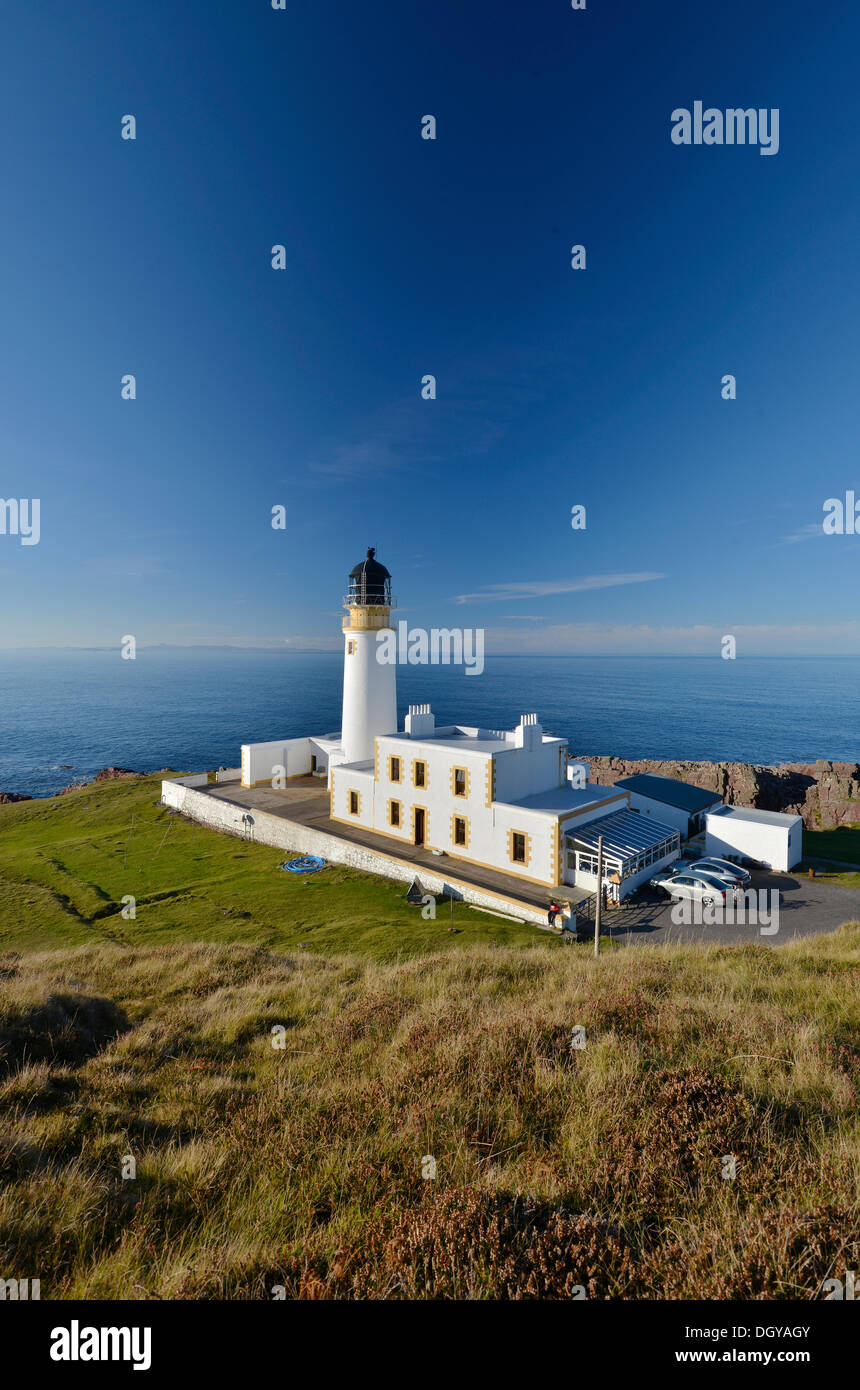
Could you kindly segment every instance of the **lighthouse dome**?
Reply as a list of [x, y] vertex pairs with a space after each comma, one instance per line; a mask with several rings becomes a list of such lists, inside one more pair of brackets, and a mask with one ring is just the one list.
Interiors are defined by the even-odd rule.
[[375, 548], [371, 547], [367, 550], [366, 558], [353, 568], [349, 577], [349, 598], [353, 603], [371, 605], [385, 605], [391, 602], [390, 583], [391, 577], [388, 569], [375, 559]]

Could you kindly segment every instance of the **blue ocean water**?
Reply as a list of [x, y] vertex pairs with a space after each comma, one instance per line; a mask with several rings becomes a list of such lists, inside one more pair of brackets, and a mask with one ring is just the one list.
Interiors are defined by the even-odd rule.
[[[767, 658], [724, 661], [718, 657], [611, 658], [607, 657], [488, 657], [482, 676], [471, 676], [454, 667], [398, 667], [400, 720], [408, 704], [430, 701], [439, 721], [512, 728], [522, 712], [537, 711], [546, 730], [569, 739], [572, 753], [662, 758], [723, 759], [765, 763], [826, 759], [860, 761], [860, 658]], [[111, 763], [145, 771], [168, 767], [188, 771], [238, 763], [240, 743], [331, 731], [340, 727], [342, 655], [272, 651], [139, 648], [136, 661], [122, 660], [117, 651], [42, 650], [0, 652], [0, 790], [47, 796]]]

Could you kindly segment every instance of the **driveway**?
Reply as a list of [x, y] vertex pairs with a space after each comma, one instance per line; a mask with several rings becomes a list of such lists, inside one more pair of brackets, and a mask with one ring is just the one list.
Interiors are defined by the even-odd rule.
[[[778, 917], [771, 922], [770, 897], [763, 901], [760, 922], [724, 922], [708, 926], [677, 924], [672, 919], [672, 901], [647, 889], [633, 900], [633, 905], [603, 913], [602, 930], [625, 944], [666, 944], [670, 942], [740, 943], [747, 942], [776, 945], [786, 941], [832, 931], [846, 921], [860, 919], [860, 891], [788, 874], [761, 871], [753, 873], [750, 888], [758, 892], [771, 890], [778, 893]], [[580, 930], [587, 931], [592, 924], [582, 921]], [[766, 930], [774, 925], [778, 926], [775, 934]]]

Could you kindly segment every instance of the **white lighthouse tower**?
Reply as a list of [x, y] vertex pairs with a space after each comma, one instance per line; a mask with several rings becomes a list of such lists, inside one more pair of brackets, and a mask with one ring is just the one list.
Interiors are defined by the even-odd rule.
[[375, 559], [375, 548], [368, 548], [366, 559], [352, 569], [349, 579], [349, 591], [342, 602], [347, 611], [342, 624], [345, 638], [342, 729], [342, 748], [345, 761], [349, 764], [374, 758], [374, 737], [396, 733], [397, 728], [396, 669], [395, 663], [378, 661], [377, 633], [392, 629], [391, 609], [395, 604], [391, 596], [389, 571]]

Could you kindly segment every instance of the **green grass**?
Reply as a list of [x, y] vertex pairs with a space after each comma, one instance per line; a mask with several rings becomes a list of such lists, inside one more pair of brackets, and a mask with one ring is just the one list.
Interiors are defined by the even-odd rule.
[[[189, 822], [159, 806], [161, 775], [99, 783], [65, 796], [0, 806], [0, 948], [41, 950], [111, 941], [128, 947], [197, 942], [240, 942], [281, 950], [302, 946], [311, 952], [353, 951], [383, 960], [488, 942], [524, 947], [537, 941], [547, 950], [559, 949], [559, 940], [537, 930], [479, 913], [461, 904], [439, 903], [436, 920], [422, 920], [421, 909], [405, 905], [407, 886], [331, 865], [316, 875], [296, 876], [278, 870], [285, 852], [244, 841]], [[122, 918], [122, 898], [135, 897], [135, 920]]]
[[804, 855], [805, 861], [819, 858], [856, 864], [860, 870], [860, 825], [845, 826], [829, 830], [813, 831], [804, 829], [803, 840]]

